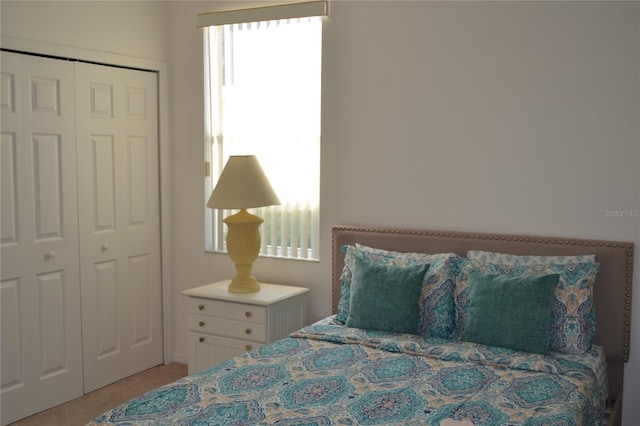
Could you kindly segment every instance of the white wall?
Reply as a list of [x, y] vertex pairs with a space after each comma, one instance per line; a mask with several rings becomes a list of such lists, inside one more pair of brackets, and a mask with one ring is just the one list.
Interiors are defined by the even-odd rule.
[[162, 2], [143, 1], [23, 1], [3, 0], [0, 5], [1, 25], [1, 36], [9, 36], [113, 54], [165, 61], [168, 53], [166, 47], [165, 8], [158, 5]]
[[[261, 280], [311, 287], [310, 319], [330, 313], [330, 226], [346, 224], [567, 236], [632, 241], [640, 246], [640, 217], [607, 217], [605, 210], [640, 210], [640, 5], [636, 2], [351, 2], [334, 0], [324, 29], [321, 221], [321, 261], [316, 263], [259, 259], [254, 270]], [[30, 3], [1, 2], [2, 33], [136, 56], [167, 59], [170, 64], [174, 227], [175, 359], [186, 360], [186, 312], [181, 290], [229, 277], [233, 270], [227, 256], [204, 253], [202, 151], [203, 137], [202, 36], [195, 26], [195, 13], [222, 7], [220, 2], [117, 2], [96, 12], [88, 4], [47, 2], [42, 17], [35, 21], [26, 14], [38, 8]], [[640, 423], [640, 407], [635, 401], [640, 392], [640, 254], [636, 248], [631, 358], [625, 369], [624, 425]], [[120, 26], [113, 36], [112, 25]]]

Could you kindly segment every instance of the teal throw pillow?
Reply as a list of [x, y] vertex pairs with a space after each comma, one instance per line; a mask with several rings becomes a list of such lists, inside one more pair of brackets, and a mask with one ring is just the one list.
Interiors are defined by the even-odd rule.
[[503, 347], [521, 351], [544, 354], [549, 352], [551, 339], [551, 322], [555, 289], [559, 280], [559, 274], [537, 275], [518, 277], [486, 274], [472, 270], [469, 274], [469, 310], [462, 340], [493, 346]]
[[350, 295], [349, 312], [346, 322], [346, 326], [372, 330], [386, 331], [400, 333], [417, 334], [420, 322], [420, 310], [419, 301], [424, 277], [429, 265], [396, 266], [374, 263], [361, 256], [356, 256], [352, 276]]

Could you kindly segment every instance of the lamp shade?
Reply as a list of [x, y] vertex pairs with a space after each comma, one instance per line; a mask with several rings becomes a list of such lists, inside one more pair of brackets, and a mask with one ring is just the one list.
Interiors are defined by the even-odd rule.
[[279, 205], [280, 201], [270, 184], [256, 157], [252, 155], [245, 156], [230, 156], [208, 201], [207, 207], [219, 209], [243, 209], [273, 205]]

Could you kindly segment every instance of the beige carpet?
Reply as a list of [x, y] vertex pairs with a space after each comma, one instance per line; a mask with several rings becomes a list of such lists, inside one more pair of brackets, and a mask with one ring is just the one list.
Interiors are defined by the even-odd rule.
[[187, 375], [187, 366], [179, 363], [172, 363], [155, 367], [102, 388], [78, 398], [11, 424], [17, 426], [80, 426], [85, 424], [106, 411], [117, 406], [126, 401], [157, 387], [174, 381]]

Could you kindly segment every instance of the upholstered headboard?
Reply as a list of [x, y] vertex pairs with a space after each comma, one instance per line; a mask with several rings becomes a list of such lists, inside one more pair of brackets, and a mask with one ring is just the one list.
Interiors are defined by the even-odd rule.
[[344, 254], [340, 251], [343, 245], [353, 245], [357, 243], [372, 247], [404, 252], [442, 253], [449, 252], [464, 256], [468, 250], [481, 250], [522, 255], [577, 255], [594, 254], [601, 267], [595, 286], [594, 295], [597, 329], [595, 343], [604, 347], [607, 358], [609, 377], [609, 397], [615, 397], [621, 394], [623, 383], [623, 365], [629, 359], [631, 298], [634, 248], [634, 243], [626, 242], [517, 235], [389, 229], [380, 229], [344, 226], [335, 226], [333, 230], [333, 277], [333, 312], [336, 312], [340, 294], [340, 277], [344, 264]]

